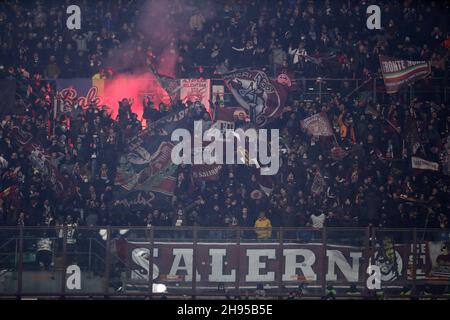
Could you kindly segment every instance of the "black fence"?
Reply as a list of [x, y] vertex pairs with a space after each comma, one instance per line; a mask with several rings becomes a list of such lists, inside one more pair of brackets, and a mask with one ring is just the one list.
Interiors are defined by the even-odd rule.
[[239, 298], [285, 298], [294, 296], [306, 299], [328, 297], [347, 299], [369, 299], [382, 295], [386, 298], [450, 298], [450, 258], [448, 248], [450, 241], [450, 229], [412, 229], [324, 228], [319, 230], [310, 228], [277, 228], [265, 229], [243, 228], [153, 228], [79, 227], [70, 225], [50, 228], [32, 227], [0, 227], [0, 293], [1, 297], [98, 297], [119, 298], [142, 297], [159, 298], [163, 296], [171, 298], [191, 297], [214, 298], [234, 297]]

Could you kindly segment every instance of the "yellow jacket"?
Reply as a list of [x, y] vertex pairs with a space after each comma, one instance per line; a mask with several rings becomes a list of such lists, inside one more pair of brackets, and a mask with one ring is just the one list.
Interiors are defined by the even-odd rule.
[[[255, 228], [256, 228], [255, 232], [258, 238], [258, 239], [269, 238], [272, 234], [271, 229], [268, 229], [272, 227], [271, 222], [269, 219], [265, 218], [261, 219], [262, 218], [258, 218], [255, 223]], [[257, 229], [262, 229], [260, 230]]]

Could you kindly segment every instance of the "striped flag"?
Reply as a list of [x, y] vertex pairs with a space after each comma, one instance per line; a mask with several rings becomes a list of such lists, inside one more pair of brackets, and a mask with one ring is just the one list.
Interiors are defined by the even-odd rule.
[[391, 94], [397, 92], [404, 87], [428, 76], [431, 71], [431, 63], [423, 60], [415, 61], [398, 59], [380, 55], [379, 58], [382, 72], [387, 93]]

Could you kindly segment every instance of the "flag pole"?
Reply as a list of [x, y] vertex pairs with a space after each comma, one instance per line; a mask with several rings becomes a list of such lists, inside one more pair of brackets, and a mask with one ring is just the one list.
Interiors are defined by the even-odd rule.
[[173, 101], [170, 93], [168, 92], [167, 92], [166, 88], [164, 88], [161, 77], [160, 76], [158, 72], [152, 63], [150, 63], [148, 64], [151, 71], [156, 78], [162, 88], [165, 90], [169, 97], [170, 104], [171, 106], [173, 105]]
[[347, 99], [353, 95], [354, 93], [358, 91], [370, 81], [374, 80], [373, 79], [373, 77], [371, 77], [365, 81], [360, 85], [348, 94], [345, 98]]
[[334, 133], [333, 134], [334, 141], [336, 146], [339, 146], [339, 144], [336, 137]]

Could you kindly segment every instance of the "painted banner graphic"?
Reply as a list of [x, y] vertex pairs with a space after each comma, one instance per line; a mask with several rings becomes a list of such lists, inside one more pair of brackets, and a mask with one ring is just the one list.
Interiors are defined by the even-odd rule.
[[[241, 286], [248, 286], [257, 283], [275, 283], [280, 276], [283, 283], [305, 281], [312, 283], [320, 283], [323, 274], [326, 273], [326, 281], [335, 281], [343, 283], [359, 282], [364, 281], [366, 272], [364, 260], [381, 268], [381, 281], [386, 285], [395, 285], [396, 281], [412, 280], [412, 275], [410, 261], [412, 261], [413, 249], [413, 244], [394, 244], [390, 242], [377, 245], [372, 257], [364, 247], [327, 244], [325, 252], [321, 243], [284, 243], [282, 247], [275, 243], [258, 243], [242, 242], [239, 247], [234, 243], [217, 243], [199, 242], [196, 246], [195, 262], [197, 273], [196, 278], [200, 285], [213, 288], [219, 283], [231, 283], [236, 281], [237, 272], [239, 268], [239, 279]], [[193, 244], [186, 242], [179, 243], [167, 242], [155, 242], [153, 264], [153, 279], [159, 281], [175, 282], [181, 284], [192, 281], [193, 269]], [[132, 281], [148, 280], [149, 269], [149, 244], [145, 242], [126, 242], [119, 254], [124, 261], [129, 261], [130, 277]], [[434, 262], [425, 258], [431, 252], [434, 260], [439, 261], [439, 265], [448, 268], [439, 274], [449, 278], [448, 267], [449, 256], [447, 251], [442, 255], [442, 244], [436, 245], [436, 249], [429, 250], [434, 243], [418, 243], [424, 250], [423, 255], [419, 252], [418, 257], [423, 264], [417, 263], [416, 275], [421, 275], [422, 279], [433, 279]]]
[[404, 87], [428, 76], [431, 71], [431, 65], [429, 62], [421, 60], [419, 61], [403, 60], [380, 55], [379, 58], [384, 81], [387, 93], [391, 94], [397, 92]]
[[180, 93], [181, 87], [180, 80], [171, 78], [166, 76], [162, 76], [160, 74], [157, 78], [162, 86], [169, 96], [171, 100], [171, 101], [175, 101], [179, 99], [180, 97]]
[[[320, 284], [324, 277], [327, 282], [352, 283], [365, 282], [367, 263], [380, 267], [382, 286], [399, 286], [405, 280], [411, 281], [413, 276], [412, 265], [414, 251], [412, 244], [395, 244], [390, 240], [383, 239], [383, 243], [377, 244], [372, 256], [364, 247], [326, 244], [325, 250], [321, 243], [284, 243], [282, 247], [276, 243], [259, 243], [243, 242], [238, 246], [234, 243], [221, 243], [199, 242], [196, 246], [196, 253], [194, 258], [192, 243], [155, 242], [153, 253], [153, 280], [166, 283], [169, 287], [186, 287], [192, 282], [194, 260], [195, 258], [197, 288], [216, 289], [219, 283], [234, 283], [238, 275], [241, 288], [259, 283], [276, 284], [280, 279], [283, 284], [294, 284], [302, 282], [313, 284]], [[450, 256], [445, 242], [424, 242], [417, 244], [417, 260], [415, 274], [416, 278], [433, 281], [450, 279], [449, 264]], [[130, 283], [141, 283], [148, 280], [149, 270], [149, 242], [128, 242], [124, 239], [120, 249], [117, 242], [117, 252], [124, 261], [128, 261]]]
[[301, 121], [301, 127], [305, 130], [311, 135], [316, 136], [333, 136], [333, 131], [331, 126], [325, 113], [319, 113], [305, 119]]
[[152, 124], [151, 129], [143, 131], [129, 142], [127, 148], [120, 157], [119, 164], [116, 175], [115, 184], [119, 189], [117, 193], [122, 195], [119, 198], [127, 197], [128, 192], [142, 191], [147, 192], [156, 192], [168, 195], [173, 195], [176, 180], [175, 177], [177, 166], [171, 162], [171, 154], [174, 144], [170, 139], [172, 131], [178, 128], [184, 128], [188, 129], [192, 126], [192, 122], [188, 115], [188, 110], [183, 110], [178, 112], [172, 112], [167, 116]]
[[[286, 85], [271, 80], [264, 72], [256, 70], [238, 70], [224, 75], [224, 80], [227, 87], [231, 92], [238, 103], [242, 107], [249, 113], [253, 107], [255, 111], [256, 124], [260, 127], [281, 115], [288, 95], [289, 89]], [[284, 78], [284, 83], [287, 83], [287, 74]]]

